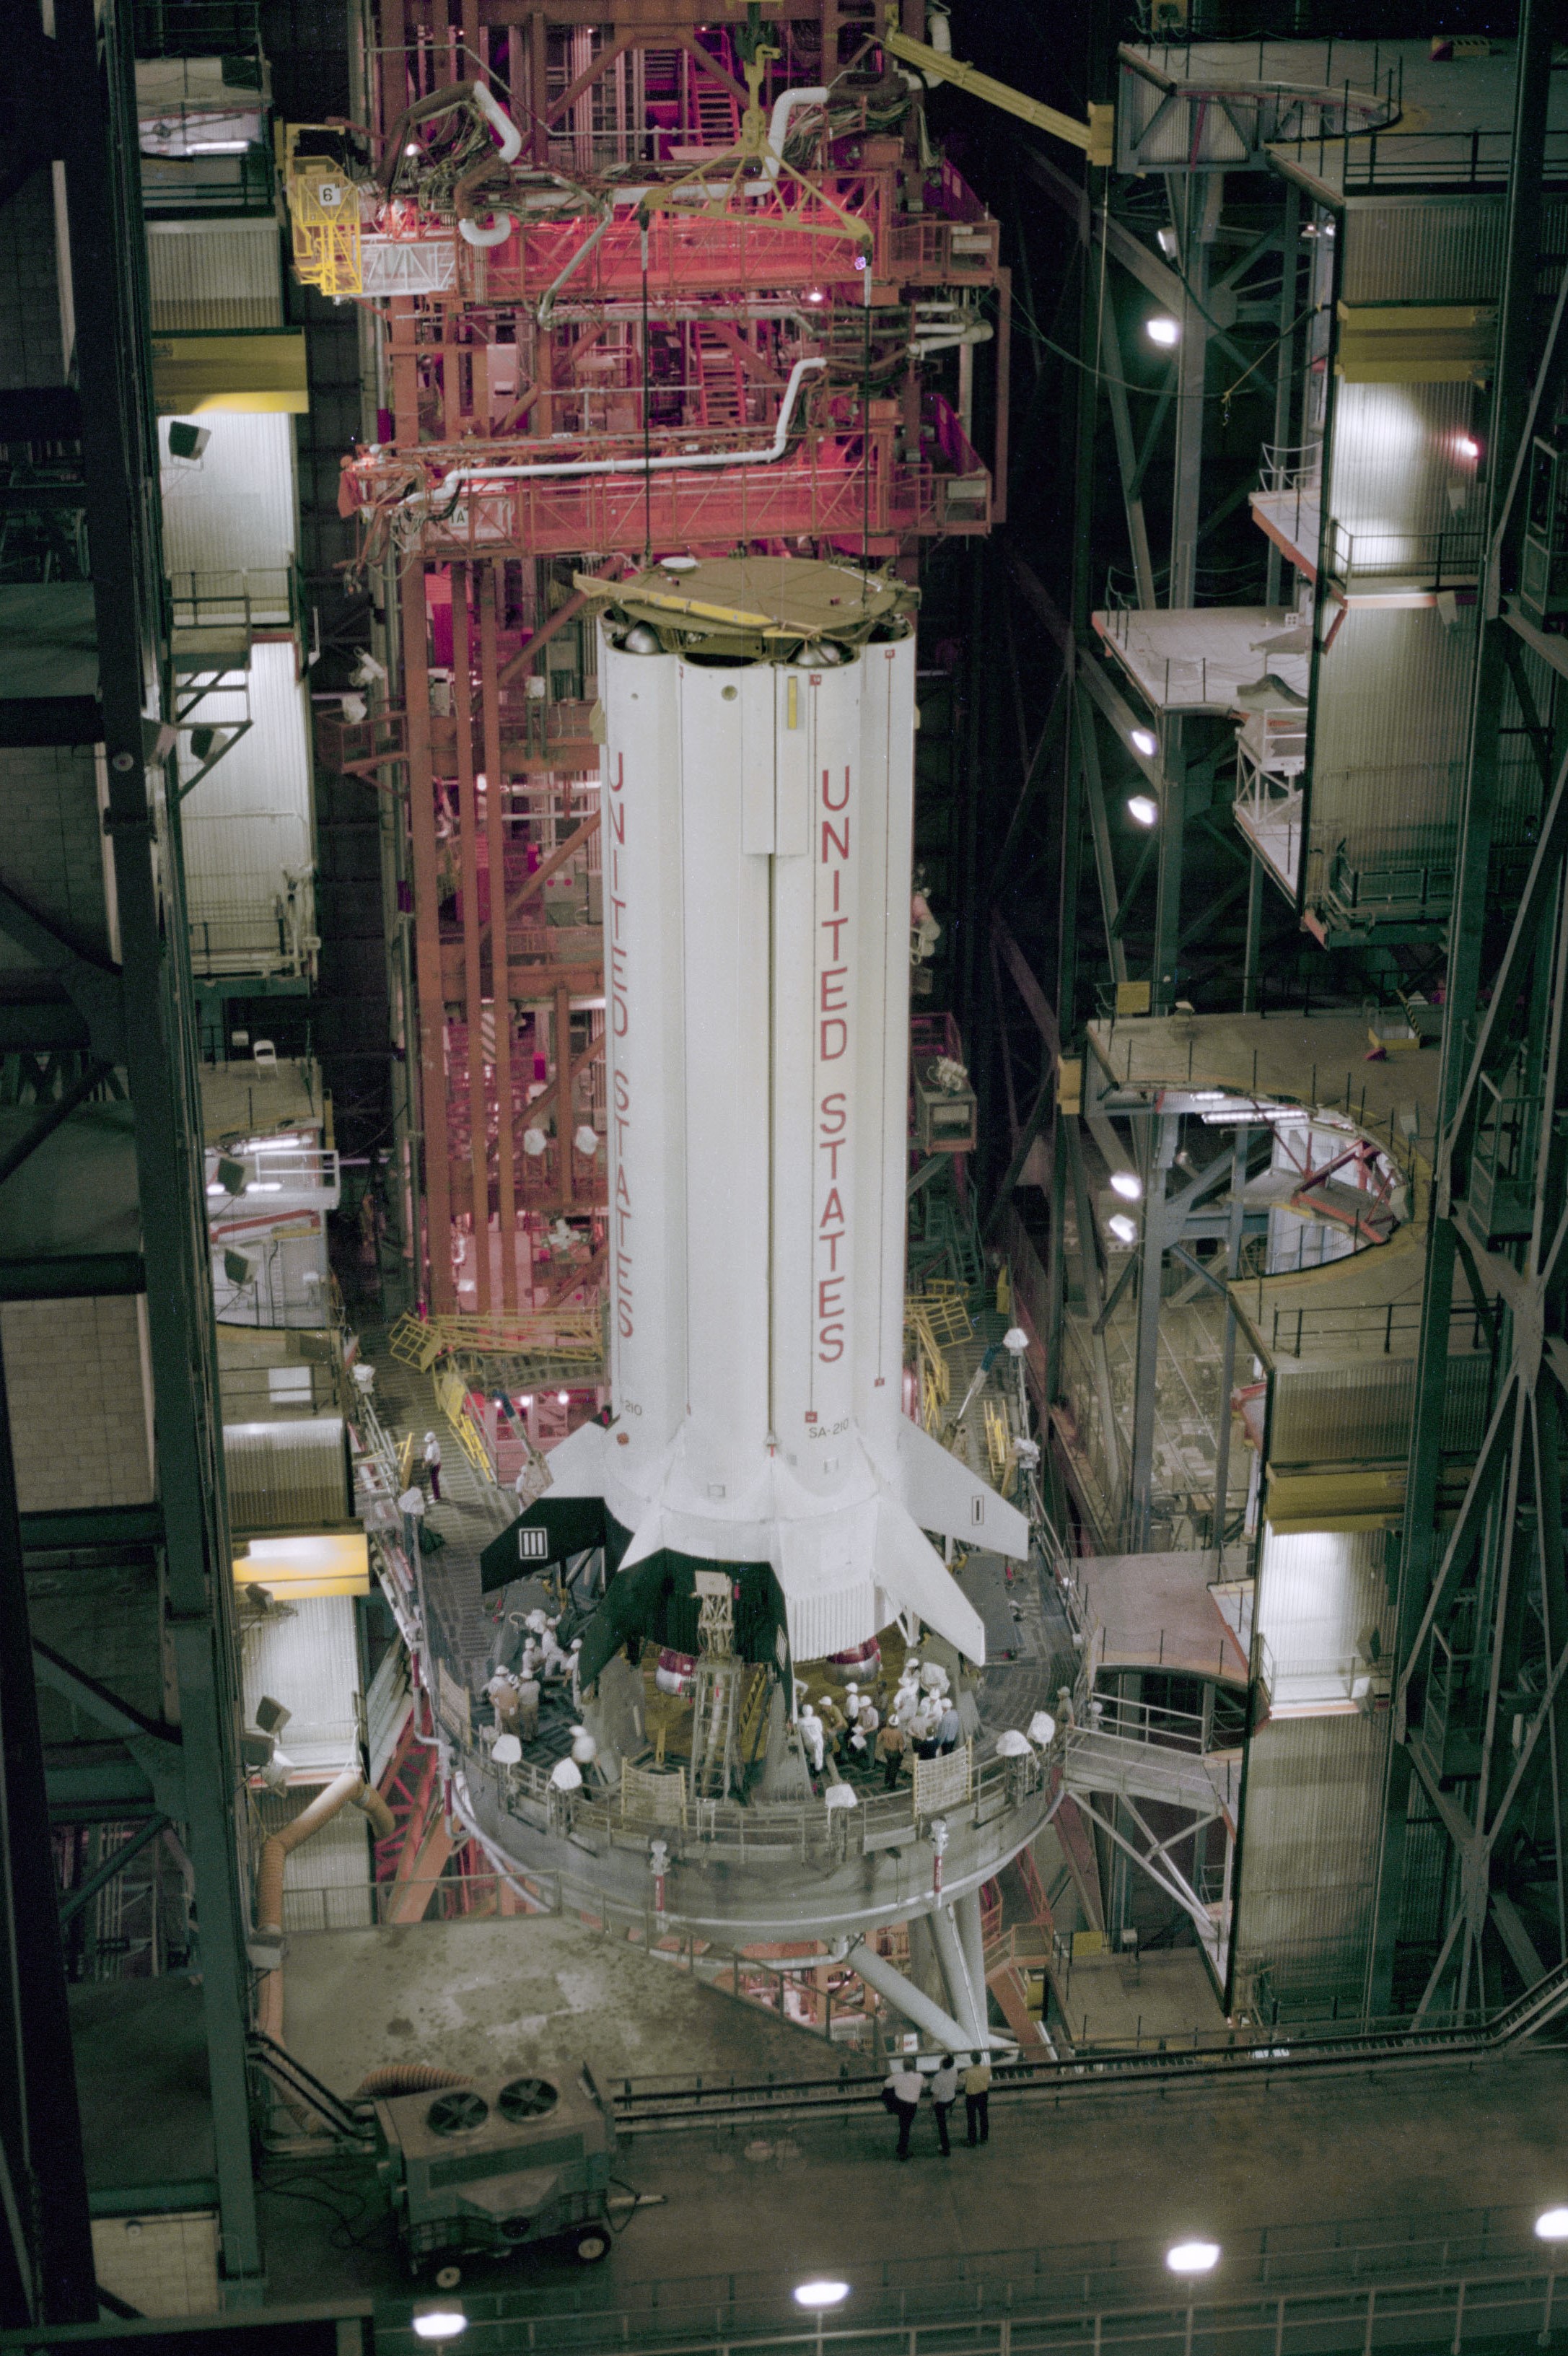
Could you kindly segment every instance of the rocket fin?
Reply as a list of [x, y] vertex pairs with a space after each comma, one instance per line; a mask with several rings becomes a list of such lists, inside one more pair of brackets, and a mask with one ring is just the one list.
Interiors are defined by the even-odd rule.
[[918, 1527], [1019, 1560], [1026, 1559], [1030, 1546], [1027, 1519], [928, 1433], [908, 1418], [900, 1418], [898, 1432], [898, 1486], [903, 1501]]
[[666, 1545], [666, 1526], [664, 1510], [655, 1504], [638, 1526], [618, 1568], [623, 1570], [633, 1567], [661, 1549]]
[[602, 1498], [604, 1492], [606, 1431], [596, 1421], [588, 1421], [556, 1444], [547, 1454], [546, 1462], [551, 1478], [545, 1494], [561, 1498], [576, 1497]]
[[977, 1665], [985, 1663], [984, 1623], [911, 1515], [898, 1501], [884, 1491], [879, 1498], [874, 1566], [875, 1581], [882, 1599], [877, 1619], [883, 1626], [901, 1611], [911, 1611]]

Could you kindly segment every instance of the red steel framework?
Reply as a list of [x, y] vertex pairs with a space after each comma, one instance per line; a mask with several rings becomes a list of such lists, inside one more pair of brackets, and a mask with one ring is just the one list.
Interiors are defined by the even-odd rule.
[[[367, 125], [313, 132], [315, 154], [338, 154], [358, 208], [360, 295], [383, 320], [385, 399], [377, 442], [345, 456], [342, 510], [361, 517], [363, 561], [395, 575], [401, 676], [362, 725], [328, 728], [341, 768], [407, 787], [428, 1308], [496, 1318], [593, 1300], [604, 1263], [603, 1030], [593, 641], [573, 572], [614, 575], [628, 561], [757, 549], [914, 569], [922, 539], [984, 532], [1003, 511], [1008, 296], [993, 221], [929, 142], [919, 84], [877, 46], [880, 15], [834, 0], [751, 8], [718, 0], [381, 0]], [[972, 354], [992, 342], [995, 442], [988, 465], [972, 444]], [[898, 0], [891, 22], [923, 37], [924, 0]]]

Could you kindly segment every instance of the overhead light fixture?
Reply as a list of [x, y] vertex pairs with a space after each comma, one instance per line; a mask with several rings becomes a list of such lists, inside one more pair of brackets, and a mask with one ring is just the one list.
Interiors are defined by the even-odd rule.
[[1107, 1230], [1114, 1239], [1122, 1244], [1130, 1246], [1136, 1242], [1138, 1230], [1136, 1221], [1125, 1213], [1114, 1213], [1107, 1220]]
[[1219, 2244], [1207, 2240], [1195, 2239], [1178, 2243], [1168, 2249], [1165, 2254], [1165, 2265], [1170, 2271], [1178, 2275], [1194, 2276], [1208, 2274], [1218, 2265], [1222, 2254]]
[[570, 1394], [566, 1391], [559, 1391], [557, 1395], [557, 1403], [564, 1407], [570, 1404]]
[[267, 1180], [253, 1179], [248, 1182], [244, 1189], [245, 1194], [283, 1191], [283, 1182]]
[[1129, 814], [1139, 826], [1151, 829], [1156, 825], [1159, 816], [1158, 805], [1150, 796], [1135, 795], [1129, 798], [1126, 805]]
[[1479, 443], [1470, 435], [1463, 434], [1456, 438], [1455, 445], [1457, 455], [1467, 461], [1477, 461], [1481, 455]]
[[1117, 1170], [1111, 1174], [1110, 1184], [1113, 1192], [1125, 1201], [1133, 1202], [1140, 1199], [1143, 1191], [1141, 1181], [1135, 1173], [1126, 1170]]
[[822, 2310], [841, 2305], [850, 2295], [850, 2285], [841, 2280], [824, 2278], [807, 2281], [797, 2286], [792, 2293], [796, 2303], [803, 2308], [814, 2310]]
[[1178, 241], [1175, 229], [1167, 224], [1156, 231], [1156, 241], [1162, 253], [1169, 260], [1175, 260], [1178, 251]]
[[221, 1191], [232, 1195], [238, 1195], [245, 1191], [249, 1173], [245, 1163], [228, 1154], [222, 1154], [218, 1158], [215, 1173], [216, 1180]]
[[412, 2323], [414, 2335], [423, 2340], [435, 2343], [456, 2339], [467, 2330], [468, 2319], [463, 2310], [447, 2300], [420, 2301], [413, 2309]]
[[1158, 739], [1154, 731], [1139, 726], [1129, 731], [1129, 740], [1134, 750], [1145, 758], [1155, 758], [1159, 750]]
[[1537, 2237], [1551, 2242], [1568, 2241], [1568, 2206], [1555, 2206], [1543, 2211], [1535, 2221], [1534, 2231]]
[[1172, 348], [1179, 342], [1181, 331], [1179, 323], [1168, 315], [1155, 315], [1145, 321], [1144, 329], [1151, 342], [1162, 348]]
[[532, 1395], [520, 1395], [519, 1406], [525, 1409], [532, 1408], [533, 1402]]

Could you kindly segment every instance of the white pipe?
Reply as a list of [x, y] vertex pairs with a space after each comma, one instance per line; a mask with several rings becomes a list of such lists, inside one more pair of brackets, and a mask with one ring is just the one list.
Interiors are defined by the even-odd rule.
[[825, 358], [796, 360], [791, 369], [771, 444], [761, 449], [744, 452], [710, 452], [648, 459], [569, 460], [526, 465], [455, 469], [444, 477], [440, 490], [512, 479], [671, 471], [713, 466], [757, 465], [772, 462], [783, 455], [796, 396], [804, 375], [825, 369]]
[[522, 142], [521, 132], [500, 106], [487, 85], [477, 82], [473, 91], [474, 102], [499, 136], [500, 161], [511, 163], [521, 152]]
[[762, 177], [746, 183], [746, 193], [753, 196], [771, 193], [777, 186], [790, 113], [804, 106], [826, 104], [830, 92], [825, 86], [786, 90], [776, 99], [770, 116], [768, 138], [768, 151], [764, 157]]
[[552, 323], [554, 295], [586, 259], [604, 236], [614, 219], [614, 208], [612, 204], [606, 206], [600, 220], [583, 243], [573, 254], [542, 297], [537, 315], [537, 326], [547, 329]]
[[457, 225], [460, 235], [472, 246], [482, 248], [494, 247], [504, 241], [511, 233], [515, 224], [511, 213], [504, 211], [493, 212], [489, 227], [482, 230], [477, 223], [466, 218], [460, 219]]
[[953, 1916], [945, 1905], [938, 1905], [928, 1918], [948, 1995], [964, 2023], [965, 2042], [972, 2047], [983, 2047], [988, 2035], [984, 2007], [972, 1987]]
[[[977, 2050], [974, 2040], [962, 2026], [916, 1987], [888, 1961], [860, 1939], [851, 1944], [844, 1958], [852, 1969], [917, 2028], [933, 2039], [942, 2050], [958, 2053]], [[1015, 2041], [988, 2029], [983, 2045], [1015, 2050]]]
[[973, 347], [993, 339], [993, 328], [990, 322], [980, 321], [961, 330], [929, 337], [921, 337], [911, 343], [910, 349], [912, 356], [918, 359], [950, 348]]

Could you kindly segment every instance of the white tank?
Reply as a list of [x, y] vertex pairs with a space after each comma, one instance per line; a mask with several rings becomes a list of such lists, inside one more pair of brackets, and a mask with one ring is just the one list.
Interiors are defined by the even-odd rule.
[[851, 1649], [905, 1611], [983, 1659], [983, 1624], [924, 1534], [936, 1531], [1019, 1557], [1028, 1548], [1025, 1519], [902, 1414], [915, 639], [897, 590], [837, 565], [749, 558], [622, 584], [600, 623], [613, 1421], [582, 1430], [552, 1453], [553, 1497], [602, 1496], [628, 1568], [657, 1552], [773, 1569], [796, 1662]]

